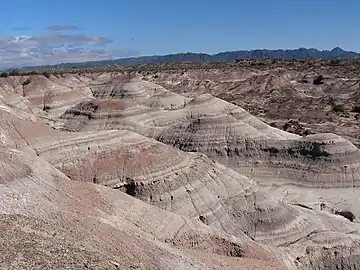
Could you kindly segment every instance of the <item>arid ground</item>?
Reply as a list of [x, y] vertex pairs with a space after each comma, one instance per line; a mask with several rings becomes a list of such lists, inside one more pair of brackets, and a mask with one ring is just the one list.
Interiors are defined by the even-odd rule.
[[360, 94], [359, 61], [258, 61], [223, 64], [166, 64], [119, 70], [66, 72], [44, 75], [18, 75], [0, 79], [0, 269], [327, 269], [360, 269], [360, 198]]

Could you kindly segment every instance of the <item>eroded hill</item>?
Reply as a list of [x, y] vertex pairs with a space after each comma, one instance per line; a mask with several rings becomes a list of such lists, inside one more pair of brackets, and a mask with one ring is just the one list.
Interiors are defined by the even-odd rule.
[[[330, 133], [300, 136], [272, 127], [235, 104], [237, 100], [253, 93], [255, 106], [270, 93], [278, 91], [278, 96], [309, 95], [301, 86], [304, 82], [294, 82], [296, 75], [278, 75], [256, 74], [251, 70], [223, 73], [213, 70], [208, 72], [190, 71], [182, 75], [164, 72], [157, 75], [114, 72], [52, 75], [48, 78], [40, 75], [0, 78], [0, 110], [1, 164], [0, 169], [2, 246], [1, 267], [33, 269], [37, 267], [82, 269], [336, 269], [340, 267], [359, 267], [359, 225], [357, 221], [360, 212], [357, 208], [360, 177], [360, 150], [346, 138]], [[354, 130], [342, 128], [338, 134], [345, 132], [355, 141], [357, 127], [353, 125]], [[24, 241], [31, 243], [26, 250], [11, 247], [11, 243], [20, 243]], [[346, 98], [356, 103], [356, 86]], [[294, 88], [289, 92], [285, 91], [289, 81]], [[320, 95], [325, 95], [324, 89], [316, 88]], [[308, 92], [313, 93], [316, 86], [309, 86]], [[227, 102], [229, 96], [235, 96], [231, 103]], [[230, 85], [237, 85], [233, 90], [229, 90]]]
[[269, 124], [282, 129], [302, 135], [308, 130], [309, 133], [330, 132], [350, 137], [355, 143], [359, 144], [360, 134], [360, 93], [359, 62], [351, 62], [336, 66], [319, 62], [320, 63], [289, 63], [285, 64], [269, 63], [260, 66], [244, 65], [239, 67], [227, 66], [221, 68], [205, 69], [191, 69], [186, 72], [181, 71], [166, 71], [147, 76], [148, 79], [157, 83], [174, 92], [187, 96], [196, 96], [200, 94], [207, 93], [237, 105], [247, 110], [252, 114], [264, 120]]

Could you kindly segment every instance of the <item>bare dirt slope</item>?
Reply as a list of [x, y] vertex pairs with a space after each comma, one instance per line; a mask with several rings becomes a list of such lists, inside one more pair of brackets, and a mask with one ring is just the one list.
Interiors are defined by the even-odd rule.
[[[360, 134], [359, 124], [360, 118], [360, 79], [358, 71], [360, 66], [360, 60], [341, 63], [337, 65], [322, 61], [293, 62], [276, 62], [242, 63], [235, 65], [229, 65], [220, 68], [198, 69], [177, 69], [169, 71], [151, 72], [146, 78], [159, 84], [174, 92], [191, 97], [207, 93], [238, 105], [258, 117], [277, 127], [301, 134], [308, 130], [315, 133], [335, 133], [340, 135], [352, 137], [357, 144], [359, 144]], [[295, 120], [295, 126], [287, 123], [291, 120]]]
[[[189, 220], [143, 203], [123, 193], [96, 185], [69, 180], [61, 173], [35, 156], [15, 150], [9, 150], [1, 155], [3, 167], [1, 172], [3, 177], [1, 186], [2, 190], [1, 200], [2, 252], [1, 261], [2, 269], [30, 269], [48, 267], [55, 269], [69, 267], [75, 269], [88, 267], [92, 269], [168, 269], [203, 269], [216, 268], [220, 269], [220, 258], [226, 263], [226, 257], [240, 257], [238, 264], [257, 263], [257, 259], [271, 260], [269, 251], [245, 237], [240, 240], [220, 233], [198, 222]], [[219, 254], [219, 263], [209, 264], [200, 258], [208, 253]], [[202, 253], [199, 257], [191, 255], [188, 249], [194, 249]], [[249, 260], [245, 259], [244, 252], [249, 247]], [[274, 265], [280, 264], [274, 259]]]
[[[226, 268], [251, 269], [253, 264], [261, 270], [268, 264], [274, 269], [285, 267], [288, 262], [286, 255], [275, 255], [275, 251], [256, 243], [244, 234], [237, 238], [205, 225], [201, 221], [189, 219], [183, 216], [176, 215], [145, 203], [117, 190], [92, 183], [72, 180], [44, 160], [32, 145], [47, 143], [53, 138], [58, 139], [57, 135], [50, 136], [51, 128], [39, 124], [36, 129], [50, 130], [39, 140], [31, 140], [42, 135], [30, 132], [31, 127], [35, 128], [37, 124], [14, 116], [14, 110], [3, 104], [2, 111], [2, 120], [9, 125], [1, 126], [1, 133], [3, 138], [9, 139], [9, 126], [17, 126], [21, 139], [14, 145], [6, 139], [0, 150], [1, 164], [0, 168], [1, 232], [1, 269], [65, 269], [219, 269]], [[207, 260], [211, 255], [212, 261]]]
[[[337, 135], [328, 133], [304, 136], [300, 136], [282, 131], [266, 124], [237, 106], [207, 94], [203, 94], [194, 98], [180, 108], [171, 110], [144, 106], [141, 102], [135, 102], [127, 99], [115, 101], [111, 101], [112, 106], [107, 106], [109, 99], [81, 103], [66, 112], [61, 119], [66, 130], [87, 131], [97, 131], [111, 129], [119, 129], [132, 130], [146, 136], [189, 152], [200, 152], [230, 168], [258, 181], [260, 185], [268, 191], [272, 191], [278, 197], [290, 200], [294, 203], [304, 203], [310, 207], [320, 208], [320, 205], [326, 204], [325, 208], [333, 211], [350, 210], [360, 214], [356, 206], [357, 198], [355, 190], [359, 189], [360, 171], [360, 150], [349, 141]], [[336, 190], [343, 190], [347, 196], [339, 198], [330, 196]], [[309, 189], [318, 191], [309, 193], [309, 198], [302, 197], [301, 193]], [[289, 196], [289, 192], [294, 194], [297, 189], [300, 194]], [[305, 201], [300, 198], [310, 199]]]
[[[183, 96], [149, 80], [165, 78], [111, 72], [104, 73], [53, 75], [48, 78], [41, 76], [9, 77], [0, 81], [0, 135], [1, 139], [0, 188], [0, 215], [2, 260], [0, 264], [3, 269], [66, 268], [79, 269], [333, 269], [359, 266], [359, 231], [357, 202], [360, 176], [360, 152], [350, 141], [334, 134], [320, 134], [304, 136], [288, 133], [268, 125], [241, 108], [209, 94]], [[238, 75], [219, 74], [222, 80], [234, 80]], [[26, 241], [26, 249], [12, 244]], [[242, 76], [253, 76], [251, 71]]]

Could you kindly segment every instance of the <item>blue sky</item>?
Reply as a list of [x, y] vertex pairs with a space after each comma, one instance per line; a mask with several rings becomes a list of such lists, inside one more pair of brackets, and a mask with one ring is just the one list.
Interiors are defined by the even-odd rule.
[[184, 0], [180, 1], [170, 0], [154, 0], [150, 1], [140, 0], [61, 0], [57, 1], [41, 0], [11, 0], [2, 2], [0, 14], [0, 66], [25, 65], [94, 60], [143, 55], [164, 54], [180, 52], [199, 52], [214, 53], [222, 51], [264, 48], [268, 49], [310, 47], [321, 49], [331, 49], [338, 46], [348, 50], [360, 51], [360, 1], [338, 0], [311, 0], [295, 1], [275, 0], [271, 1], [265, 0], [238, 1], [232, 0]]

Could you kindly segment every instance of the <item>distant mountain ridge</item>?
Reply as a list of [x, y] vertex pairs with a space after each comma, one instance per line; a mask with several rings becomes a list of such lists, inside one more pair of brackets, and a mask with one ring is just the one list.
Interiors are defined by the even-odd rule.
[[[93, 61], [80, 63], [64, 63], [56, 65], [46, 66], [41, 66], [44, 68], [81, 68], [102, 67], [110, 65], [132, 66], [144, 64], [161, 63], [193, 62], [226, 62], [245, 59], [281, 59], [285, 60], [298, 59], [296, 60], [305, 59], [312, 59], [317, 58], [324, 59], [351, 58], [360, 56], [360, 54], [352, 51], [346, 51], [338, 47], [331, 50], [320, 50], [312, 48], [286, 49], [279, 49], [273, 50], [263, 49], [222, 52], [216, 54], [194, 53], [181, 53], [158, 56], [159, 55], [125, 58], [110, 60]], [[39, 67], [26, 67], [21, 70], [34, 69]]]

